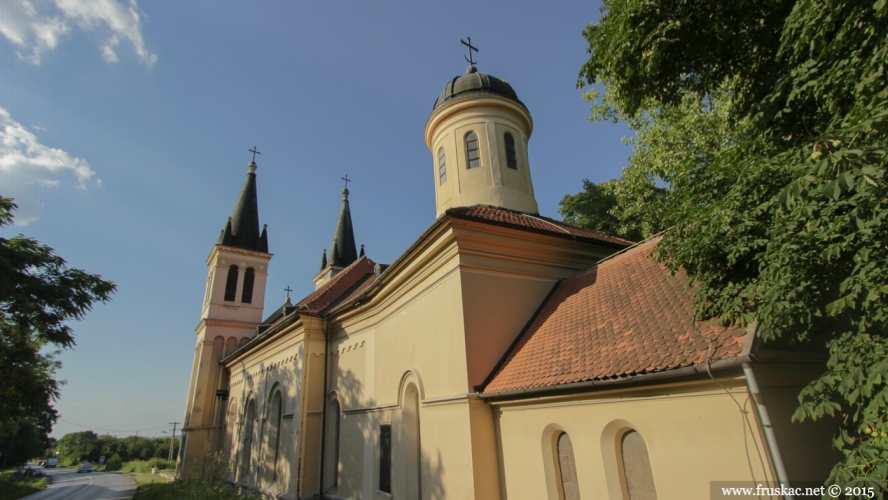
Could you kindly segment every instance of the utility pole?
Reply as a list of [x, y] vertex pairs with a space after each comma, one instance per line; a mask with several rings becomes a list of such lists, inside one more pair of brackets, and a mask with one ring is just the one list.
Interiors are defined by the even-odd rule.
[[176, 426], [181, 423], [177, 422], [173, 422], [169, 424], [173, 424], [173, 430], [172, 437], [169, 449], [169, 455], [168, 459], [169, 461], [173, 461], [173, 453], [175, 441], [176, 430]]

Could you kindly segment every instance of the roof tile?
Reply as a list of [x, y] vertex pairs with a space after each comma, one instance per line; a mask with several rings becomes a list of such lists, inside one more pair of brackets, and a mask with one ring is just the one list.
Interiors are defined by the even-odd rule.
[[574, 238], [578, 237], [589, 240], [593, 240], [619, 247], [626, 247], [631, 245], [635, 242], [570, 225], [544, 216], [527, 214], [496, 207], [480, 205], [466, 207], [457, 207], [446, 210], [446, 214], [453, 217], [498, 223], [504, 225], [529, 229], [536, 231]]
[[323, 285], [296, 304], [297, 311], [312, 314], [319, 314], [349, 298], [353, 298], [372, 284], [375, 275], [374, 270], [375, 263], [365, 256], [352, 263]]
[[[688, 278], [683, 272], [671, 277], [668, 269], [652, 259], [651, 254], [659, 240], [653, 240], [605, 261], [577, 276], [560, 283], [484, 388], [484, 393], [491, 393], [656, 372], [703, 363], [709, 355], [712, 360], [733, 358], [740, 355], [744, 344], [745, 328], [739, 326], [721, 327], [715, 319], [694, 321], [693, 291], [687, 288]], [[483, 214], [492, 209], [469, 207]]]

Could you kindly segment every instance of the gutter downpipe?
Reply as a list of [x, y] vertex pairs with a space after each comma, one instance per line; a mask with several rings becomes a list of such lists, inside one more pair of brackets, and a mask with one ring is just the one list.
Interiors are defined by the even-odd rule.
[[[749, 389], [752, 395], [759, 414], [767, 443], [769, 448], [772, 461], [780, 484], [786, 488], [790, 487], [788, 476], [777, 442], [768, 411], [763, 402], [758, 384], [750, 363], [745, 361], [742, 365]], [[793, 495], [785, 495], [785, 500], [793, 500]]]

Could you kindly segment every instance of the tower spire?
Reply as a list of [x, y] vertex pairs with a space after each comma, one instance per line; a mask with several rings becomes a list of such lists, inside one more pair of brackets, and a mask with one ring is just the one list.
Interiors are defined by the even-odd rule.
[[218, 244], [268, 253], [267, 226], [263, 227], [260, 235], [260, 229], [258, 213], [258, 202], [255, 172], [257, 168], [255, 161], [251, 161], [248, 166], [248, 172], [241, 191], [228, 222], [221, 235]]
[[[348, 199], [349, 192], [346, 187], [342, 192], [342, 200], [340, 208], [339, 215], [331, 247], [331, 252], [328, 263], [332, 266], [343, 268], [348, 266], [358, 258], [351, 217]], [[347, 185], [348, 180], [344, 179]]]

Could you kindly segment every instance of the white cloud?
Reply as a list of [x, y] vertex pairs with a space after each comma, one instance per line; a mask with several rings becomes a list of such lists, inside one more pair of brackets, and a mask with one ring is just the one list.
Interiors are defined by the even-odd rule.
[[102, 57], [108, 62], [117, 62], [119, 58], [117, 52], [120, 41], [128, 41], [141, 61], [151, 67], [158, 57], [146, 49], [142, 35], [142, 18], [144, 14], [139, 8], [136, 0], [130, 0], [127, 6], [116, 0], [1, 0], [0, 5], [0, 33], [18, 48], [17, 53], [20, 58], [35, 65], [40, 63], [43, 54], [56, 48], [62, 38], [68, 35], [74, 25], [86, 32], [101, 32], [104, 39], [98, 44]]
[[40, 143], [37, 137], [24, 126], [12, 118], [7, 110], [0, 108], [0, 184], [3, 196], [14, 197], [19, 209], [15, 214], [15, 225], [23, 226], [38, 219], [44, 205], [39, 200], [39, 194], [47, 189], [56, 188], [69, 180], [80, 189], [101, 185], [101, 181], [87, 161], [73, 156], [63, 150], [49, 147]]

